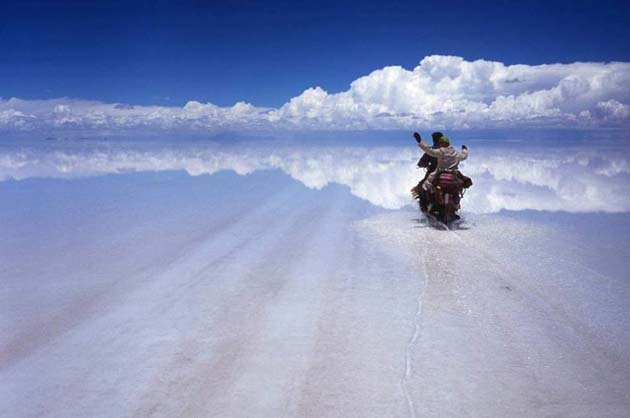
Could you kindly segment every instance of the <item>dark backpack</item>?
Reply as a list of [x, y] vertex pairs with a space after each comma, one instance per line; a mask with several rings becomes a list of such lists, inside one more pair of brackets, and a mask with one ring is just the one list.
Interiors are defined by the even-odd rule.
[[472, 180], [471, 178], [464, 175], [460, 172], [458, 170], [458, 179], [461, 183], [461, 187], [464, 189], [466, 189], [472, 186], [473, 184]]

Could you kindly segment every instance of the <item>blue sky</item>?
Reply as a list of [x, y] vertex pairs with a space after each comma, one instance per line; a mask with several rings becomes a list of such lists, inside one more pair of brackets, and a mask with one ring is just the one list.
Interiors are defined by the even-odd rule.
[[354, 79], [388, 65], [400, 65], [411, 70], [426, 54], [459, 55], [467, 60], [483, 59], [512, 64], [568, 63], [578, 61], [630, 61], [630, 2], [545, 1], [541, 2], [485, 2], [482, 6], [465, 2], [310, 2], [298, 5], [294, 2], [272, 1], [263, 2], [229, 1], [204, 4], [200, 2], [42, 2], [22, 1], [0, 5], [0, 49], [2, 60], [0, 67], [0, 97], [30, 99], [66, 97], [147, 105], [181, 106], [191, 100], [227, 106], [241, 100], [260, 106], [280, 106], [309, 87], [319, 86], [331, 93], [346, 90]]

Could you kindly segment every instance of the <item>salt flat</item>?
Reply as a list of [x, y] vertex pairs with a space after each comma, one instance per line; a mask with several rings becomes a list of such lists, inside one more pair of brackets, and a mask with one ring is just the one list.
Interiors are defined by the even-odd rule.
[[627, 388], [630, 381], [629, 318], [630, 283], [627, 273], [629, 229], [628, 215], [518, 213], [468, 214], [460, 229], [448, 232], [428, 227], [413, 208], [387, 211], [354, 196], [346, 186], [332, 184], [316, 191], [278, 171], [257, 171], [244, 177], [228, 171], [194, 177], [175, 170], [68, 179], [33, 179], [0, 182], [0, 226], [6, 239], [0, 244], [3, 316], [0, 367], [2, 417], [264, 417], [505, 416], [528, 417], [553, 416], [625, 416], [630, 405]]

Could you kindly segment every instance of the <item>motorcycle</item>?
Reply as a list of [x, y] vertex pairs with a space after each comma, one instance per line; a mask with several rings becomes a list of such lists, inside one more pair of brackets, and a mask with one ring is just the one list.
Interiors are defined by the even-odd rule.
[[464, 195], [466, 189], [472, 186], [472, 180], [461, 173], [457, 170], [442, 170], [437, 172], [433, 181], [433, 193], [428, 192], [421, 187], [422, 182], [412, 190], [413, 197], [419, 199], [419, 205], [422, 212], [442, 223], [447, 226], [460, 218], [457, 212], [460, 208], [460, 202]]

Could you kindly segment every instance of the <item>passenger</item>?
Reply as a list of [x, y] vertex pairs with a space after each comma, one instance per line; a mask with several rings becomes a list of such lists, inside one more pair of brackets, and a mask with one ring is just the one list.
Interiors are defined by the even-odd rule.
[[[411, 194], [414, 199], [419, 199], [421, 208], [426, 208], [428, 204], [426, 197], [426, 193], [423, 193], [422, 186], [430, 174], [436, 170], [437, 166], [437, 158], [426, 153], [424, 153], [416, 165], [420, 168], [427, 168], [424, 177], [416, 186], [411, 189]], [[440, 132], [434, 132], [432, 135], [433, 143], [432, 148], [435, 149], [439, 148], [439, 139], [444, 135]]]

